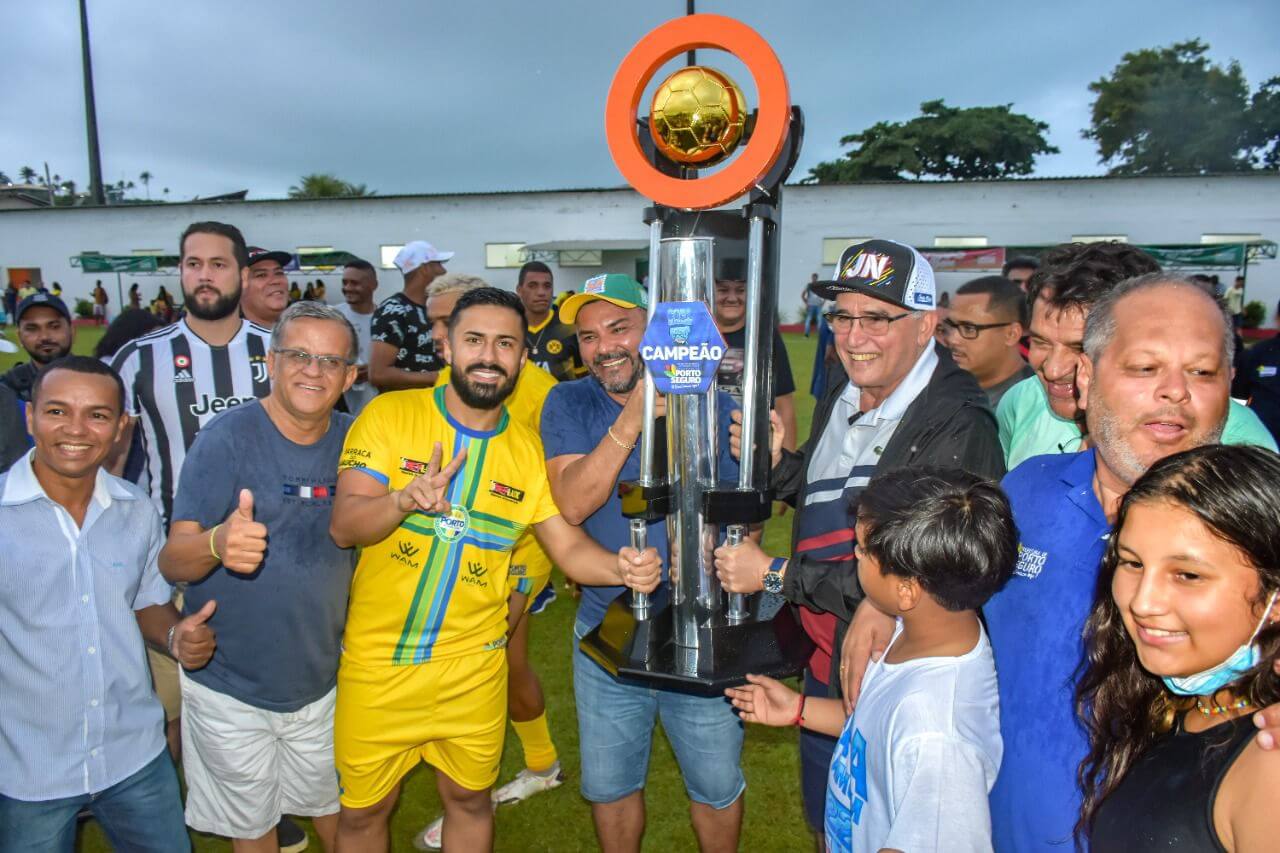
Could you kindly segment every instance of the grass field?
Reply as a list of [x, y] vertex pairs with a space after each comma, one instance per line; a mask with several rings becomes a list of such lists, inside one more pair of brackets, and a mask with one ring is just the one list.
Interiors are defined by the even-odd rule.
[[[552, 731], [568, 780], [561, 788], [520, 804], [502, 808], [497, 812], [496, 849], [502, 851], [571, 851], [596, 849], [589, 808], [577, 790], [579, 763], [576, 720], [571, 681], [571, 638], [575, 604], [557, 576], [561, 596], [533, 622], [532, 656], [544, 688]], [[748, 726], [742, 759], [748, 785], [741, 849], [753, 851], [792, 851], [812, 849], [800, 809], [797, 741], [795, 731]], [[697, 848], [688, 819], [688, 803], [673, 755], [664, 735], [655, 736], [646, 795], [648, 823], [644, 847], [645, 851], [683, 851]], [[439, 804], [432, 773], [422, 766], [407, 777], [392, 823], [392, 850], [410, 851], [412, 835], [438, 814]], [[814, 402], [807, 393], [816, 339], [784, 335], [799, 390], [796, 397], [800, 436], [807, 436]], [[785, 554], [789, 547], [790, 513], [767, 524], [765, 543], [771, 554]], [[507, 738], [500, 781], [506, 781], [524, 766], [518, 740], [512, 735]], [[82, 833], [81, 851], [104, 851], [110, 848], [96, 824], [89, 822]], [[90, 352], [101, 333], [97, 328], [78, 328], [75, 351]], [[231, 845], [223, 839], [195, 835], [196, 851], [229, 851]], [[0, 371], [16, 360], [0, 354]], [[313, 836], [311, 850], [321, 849]]]

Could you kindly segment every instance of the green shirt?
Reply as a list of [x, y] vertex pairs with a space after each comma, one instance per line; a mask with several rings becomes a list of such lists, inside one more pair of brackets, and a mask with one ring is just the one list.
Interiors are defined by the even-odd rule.
[[[1074, 421], [1059, 417], [1052, 410], [1039, 377], [1033, 376], [1022, 381], [1006, 392], [1000, 402], [997, 413], [1000, 440], [1006, 456], [1006, 467], [1011, 470], [1030, 457], [1047, 454], [1076, 452], [1081, 449], [1082, 435]], [[1277, 447], [1275, 440], [1254, 412], [1231, 399], [1226, 424], [1221, 440], [1223, 444], [1260, 446], [1276, 451]]]

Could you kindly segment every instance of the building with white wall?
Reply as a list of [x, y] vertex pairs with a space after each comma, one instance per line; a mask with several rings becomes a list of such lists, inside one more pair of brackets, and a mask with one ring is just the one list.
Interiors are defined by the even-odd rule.
[[[0, 210], [0, 282], [9, 280], [9, 270], [33, 270], [43, 282], [59, 281], [68, 297], [84, 297], [101, 277], [112, 298], [112, 313], [118, 307], [114, 274], [84, 274], [70, 259], [83, 253], [174, 255], [182, 228], [195, 220], [214, 219], [237, 224], [251, 244], [297, 252], [320, 249], [348, 251], [380, 266], [379, 299], [397, 291], [401, 280], [389, 261], [403, 242], [421, 238], [457, 253], [449, 269], [481, 275], [498, 286], [512, 288], [519, 263], [531, 255], [551, 263], [559, 290], [576, 286], [595, 273], [619, 271], [636, 274], [647, 253], [647, 230], [640, 218], [647, 202], [629, 188], [303, 200], [256, 200], [13, 210]], [[800, 306], [799, 292], [812, 272], [829, 273], [841, 248], [851, 240], [871, 236], [890, 237], [919, 247], [960, 248], [1049, 245], [1079, 239], [1122, 239], [1134, 244], [1199, 244], [1280, 239], [1280, 174], [1256, 173], [1197, 177], [1086, 178], [900, 182], [787, 187], [784, 192], [780, 306], [788, 319]], [[1248, 268], [1248, 297], [1274, 306], [1280, 298], [1280, 260], [1253, 260]], [[162, 270], [155, 274], [123, 274], [124, 287], [137, 280], [148, 300], [161, 283], [177, 293], [177, 270]], [[940, 289], [951, 290], [978, 272], [940, 274]], [[302, 269], [293, 278], [321, 278], [335, 286], [339, 272]], [[337, 286], [328, 287], [329, 301], [340, 299]], [[1221, 269], [1228, 284], [1235, 271]]]

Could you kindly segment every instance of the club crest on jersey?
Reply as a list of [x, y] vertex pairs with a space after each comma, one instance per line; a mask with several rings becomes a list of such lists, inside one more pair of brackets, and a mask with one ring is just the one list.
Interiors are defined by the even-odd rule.
[[525, 491], [499, 482], [495, 480], [490, 481], [489, 493], [494, 496], [514, 503], [519, 503], [525, 498]]
[[892, 281], [894, 274], [894, 270], [891, 257], [884, 254], [862, 250], [847, 261], [841, 271], [839, 279], [863, 279], [863, 284], [874, 287], [883, 285]]
[[265, 361], [254, 357], [251, 362], [252, 379], [254, 383], [265, 383], [268, 379], [268, 369]]
[[563, 349], [563, 344], [558, 340], [550, 340], [546, 346], [547, 352], [552, 355], [557, 355], [561, 353]]
[[451, 543], [456, 542], [468, 531], [470, 522], [469, 513], [464, 506], [455, 504], [448, 515], [438, 515], [434, 521], [434, 529], [437, 536], [444, 541]]

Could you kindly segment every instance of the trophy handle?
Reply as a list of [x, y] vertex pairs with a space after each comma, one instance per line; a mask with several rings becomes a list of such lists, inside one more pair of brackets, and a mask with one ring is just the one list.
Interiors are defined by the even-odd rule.
[[[642, 518], [631, 518], [629, 522], [630, 528], [630, 546], [639, 552], [643, 552], [647, 546], [647, 522]], [[638, 621], [647, 621], [650, 617], [650, 601], [648, 593], [632, 591], [632, 609], [633, 617]]]
[[[736, 624], [746, 620], [749, 615], [746, 593], [730, 593], [727, 617], [730, 624]], [[746, 526], [741, 524], [731, 524], [726, 527], [726, 545], [731, 548], [738, 546], [745, 539]]]

